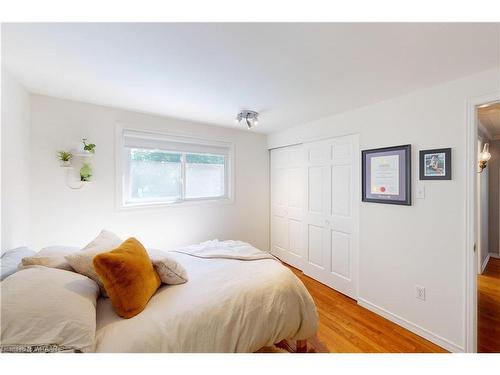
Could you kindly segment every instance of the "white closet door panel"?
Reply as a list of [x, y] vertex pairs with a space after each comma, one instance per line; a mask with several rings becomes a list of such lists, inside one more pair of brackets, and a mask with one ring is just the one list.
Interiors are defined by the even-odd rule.
[[358, 136], [354, 135], [329, 139], [324, 141], [305, 144], [306, 186], [303, 232], [305, 239], [307, 260], [304, 264], [304, 272], [323, 283], [353, 298], [357, 298], [357, 273], [356, 275], [358, 237], [359, 163], [359, 151]]
[[351, 141], [333, 140], [332, 149], [332, 159], [334, 164], [343, 164], [350, 165], [352, 158], [353, 146]]
[[287, 166], [288, 162], [288, 152], [287, 148], [278, 148], [280, 149], [275, 149], [271, 151], [271, 167], [272, 169], [277, 168], [282, 168]]
[[340, 232], [347, 233], [351, 233], [353, 230], [353, 223], [352, 218], [348, 217], [340, 216], [333, 216], [327, 219], [328, 224], [328, 228], [329, 227]]
[[302, 189], [303, 191], [302, 183], [303, 179], [302, 172], [301, 168], [297, 167], [288, 169], [288, 182], [287, 180], [288, 188], [288, 207], [302, 208]]
[[324, 195], [324, 175], [325, 175], [323, 166], [313, 166], [308, 168], [308, 172], [307, 207], [309, 214], [323, 214], [324, 210]]
[[331, 258], [330, 271], [338, 276], [343, 277], [349, 280], [351, 279], [350, 272], [350, 235], [348, 234], [332, 230], [331, 231], [331, 252], [332, 256]]
[[288, 208], [285, 206], [274, 205], [272, 209], [272, 215], [275, 216], [281, 217], [286, 219], [287, 218]]
[[287, 220], [285, 217], [273, 216], [273, 223], [272, 223], [274, 230], [273, 234], [274, 236], [274, 245], [282, 249], [286, 250], [288, 247], [288, 229]]
[[294, 145], [296, 146], [292, 146], [286, 147], [286, 148], [288, 152], [288, 157], [287, 166], [290, 167], [302, 167], [304, 163], [304, 158], [302, 153], [303, 151], [303, 146], [301, 145]]
[[295, 220], [290, 218], [288, 222], [289, 244], [289, 252], [294, 255], [299, 257], [303, 257], [302, 244], [302, 225], [301, 221]]
[[302, 225], [304, 201], [304, 158], [302, 145], [281, 148], [271, 151], [271, 214], [272, 218], [271, 223], [271, 252], [276, 256], [285, 262], [301, 269], [304, 256], [304, 241], [302, 229]]
[[307, 153], [308, 158], [307, 162], [313, 164], [317, 163], [321, 163], [330, 158], [329, 154], [329, 150], [322, 144], [318, 144], [317, 147], [309, 147]]
[[288, 216], [297, 220], [302, 220], [303, 202], [303, 168], [297, 167], [292, 168], [288, 169], [288, 183], [287, 181], [288, 189]]
[[288, 189], [287, 180], [288, 178], [287, 173], [287, 169], [281, 168], [276, 168], [273, 173], [274, 178], [272, 184], [273, 184], [272, 189], [273, 193], [272, 200], [273, 204], [279, 206], [287, 206], [287, 201]]
[[332, 191], [331, 208], [331, 214], [334, 215], [350, 216], [351, 212], [351, 193], [352, 189], [351, 178], [351, 165], [334, 165], [331, 169], [331, 187]]
[[312, 225], [314, 224], [307, 224], [307, 259], [310, 264], [314, 266], [319, 268], [324, 269], [324, 254], [323, 250], [324, 246], [324, 235], [322, 226]]

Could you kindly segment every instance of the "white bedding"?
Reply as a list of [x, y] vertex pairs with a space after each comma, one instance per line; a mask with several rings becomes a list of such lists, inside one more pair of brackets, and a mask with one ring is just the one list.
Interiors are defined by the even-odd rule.
[[94, 343], [96, 328], [96, 301], [98, 293], [98, 288], [96, 283], [84, 276], [69, 271], [35, 265], [24, 269], [8, 277], [1, 282], [1, 319], [0, 350], [7, 352], [44, 352], [75, 351], [90, 352], [94, 351]]
[[232, 240], [222, 241], [216, 239], [203, 242], [202, 243], [176, 249], [174, 252], [178, 252], [202, 258], [219, 258], [245, 260], [276, 259], [274, 256], [267, 252], [262, 251], [245, 242]]
[[245, 261], [230, 259], [207, 259], [170, 251], [168, 255], [179, 261], [187, 270], [189, 282], [179, 285], [163, 285], [152, 298], [143, 312], [130, 319], [122, 319], [114, 312], [109, 299], [99, 299], [97, 309], [96, 352], [252, 352], [285, 339], [307, 339], [316, 333], [318, 319], [314, 302], [304, 286], [292, 272], [277, 261], [272, 259]]

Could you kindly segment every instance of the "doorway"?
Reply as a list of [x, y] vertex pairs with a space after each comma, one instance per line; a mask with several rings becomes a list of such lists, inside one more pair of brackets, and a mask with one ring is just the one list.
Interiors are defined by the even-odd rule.
[[500, 259], [500, 236], [499, 232], [500, 194], [500, 92], [495, 94], [471, 100], [468, 104], [467, 153], [467, 196], [466, 267], [466, 352], [500, 352], [500, 271], [496, 264]]
[[478, 221], [477, 228], [477, 274], [477, 352], [500, 352], [500, 243], [499, 224], [500, 204], [499, 200], [500, 194], [500, 101], [479, 106], [477, 110], [478, 140], [478, 158], [477, 215]]

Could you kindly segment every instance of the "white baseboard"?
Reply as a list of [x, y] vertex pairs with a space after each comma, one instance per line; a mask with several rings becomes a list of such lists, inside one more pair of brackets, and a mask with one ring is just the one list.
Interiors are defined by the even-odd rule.
[[490, 258], [490, 253], [488, 253], [481, 266], [481, 273], [483, 273], [487, 265]]
[[492, 258], [500, 259], [500, 254], [498, 253], [491, 253], [490, 251], [489, 256]]
[[358, 304], [363, 307], [397, 324], [422, 337], [451, 352], [458, 353], [466, 352], [464, 348], [430, 331], [411, 322], [376, 305], [358, 296]]

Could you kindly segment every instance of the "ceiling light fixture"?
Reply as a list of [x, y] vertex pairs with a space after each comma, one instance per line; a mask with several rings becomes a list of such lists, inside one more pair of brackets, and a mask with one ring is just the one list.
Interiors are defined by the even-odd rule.
[[258, 112], [249, 110], [244, 110], [239, 113], [238, 114], [235, 119], [235, 122], [240, 123], [244, 121], [248, 129], [250, 129], [253, 127], [258, 125], [258, 116], [259, 116]]

